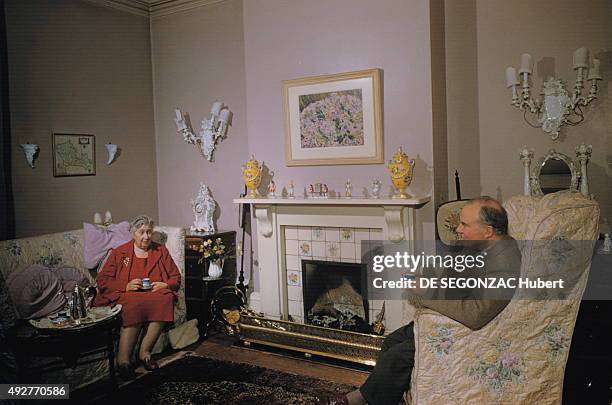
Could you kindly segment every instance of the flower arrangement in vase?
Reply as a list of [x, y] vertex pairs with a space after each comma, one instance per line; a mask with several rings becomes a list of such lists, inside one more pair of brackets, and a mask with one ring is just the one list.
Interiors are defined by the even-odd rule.
[[201, 263], [205, 260], [209, 260], [208, 275], [209, 279], [217, 279], [221, 278], [225, 259], [231, 256], [232, 252], [231, 253], [232, 248], [227, 249], [221, 238], [216, 238], [214, 241], [211, 239], [204, 240], [195, 250], [199, 252], [201, 256], [197, 263]]

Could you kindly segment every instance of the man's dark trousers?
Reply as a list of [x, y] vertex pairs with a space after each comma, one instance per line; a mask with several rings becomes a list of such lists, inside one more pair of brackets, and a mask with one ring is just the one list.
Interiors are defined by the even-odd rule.
[[385, 338], [374, 369], [364, 384], [360, 387], [360, 392], [369, 404], [374, 405], [395, 405], [399, 403], [404, 392], [409, 389], [411, 376], [414, 365], [415, 348], [413, 326], [413, 322], [396, 330]]

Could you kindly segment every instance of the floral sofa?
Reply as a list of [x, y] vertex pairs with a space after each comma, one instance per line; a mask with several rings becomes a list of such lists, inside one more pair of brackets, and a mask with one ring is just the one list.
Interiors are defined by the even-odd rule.
[[[414, 404], [561, 404], [565, 368], [580, 301], [586, 285], [591, 262], [592, 243], [584, 242], [585, 248], [573, 257], [568, 271], [576, 280], [567, 300], [553, 300], [513, 299], [497, 317], [482, 329], [474, 331], [438, 313], [425, 309], [418, 309], [415, 316], [415, 336], [416, 352], [410, 390], [405, 401]], [[513, 197], [503, 205], [508, 210], [510, 234], [522, 245], [521, 277], [541, 274], [547, 263], [559, 259], [559, 255], [546, 249], [546, 241], [596, 241], [598, 234], [599, 207], [596, 202], [576, 192], [558, 192], [541, 197], [523, 196]]]
[[[0, 310], [3, 325], [9, 325], [14, 322], [15, 312], [8, 297], [5, 281], [10, 273], [35, 263], [41, 264], [52, 268], [63, 265], [81, 269], [86, 276], [94, 283], [94, 276], [85, 268], [83, 256], [83, 229], [57, 233], [0, 242]], [[184, 287], [184, 252], [185, 234], [184, 229], [176, 227], [165, 227], [157, 226], [153, 238], [157, 241], [165, 244], [183, 276], [178, 296], [178, 301], [175, 305], [175, 327], [185, 322], [186, 314]], [[77, 388], [108, 376], [108, 362], [104, 361], [79, 366], [73, 369], [68, 368], [56, 374], [45, 374], [45, 382], [61, 382], [70, 383], [71, 388]], [[158, 341], [153, 352], [159, 352], [166, 346], [168, 341], [167, 334], [163, 334]]]

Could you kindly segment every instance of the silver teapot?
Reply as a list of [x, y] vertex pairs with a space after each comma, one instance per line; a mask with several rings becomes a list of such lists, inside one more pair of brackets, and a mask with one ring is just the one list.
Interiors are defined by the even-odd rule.
[[85, 294], [84, 289], [75, 284], [70, 303], [70, 314], [73, 320], [78, 324], [82, 318], [87, 317], [87, 309], [85, 299]]

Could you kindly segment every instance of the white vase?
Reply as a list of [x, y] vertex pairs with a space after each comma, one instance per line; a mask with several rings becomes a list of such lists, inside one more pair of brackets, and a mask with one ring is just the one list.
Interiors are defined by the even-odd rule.
[[221, 278], [222, 274], [222, 271], [223, 261], [214, 260], [210, 262], [208, 269], [208, 277], [214, 279]]

